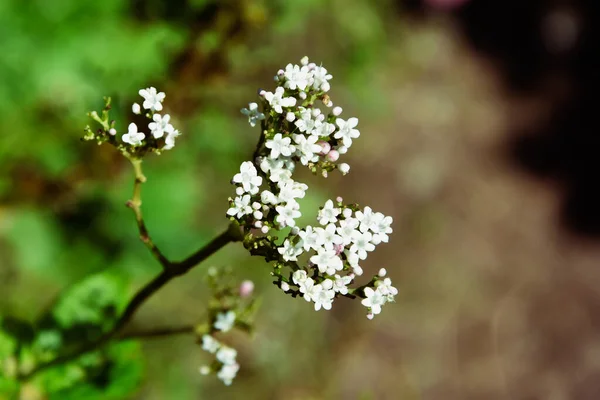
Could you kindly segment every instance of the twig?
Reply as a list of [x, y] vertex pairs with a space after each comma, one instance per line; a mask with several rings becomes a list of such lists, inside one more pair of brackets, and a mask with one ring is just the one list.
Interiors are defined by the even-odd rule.
[[185, 325], [178, 327], [174, 327], [154, 328], [150, 330], [146, 331], [139, 331], [125, 332], [117, 337], [118, 340], [139, 339], [143, 339], [156, 338], [173, 335], [182, 334], [194, 333], [195, 329], [195, 325]]

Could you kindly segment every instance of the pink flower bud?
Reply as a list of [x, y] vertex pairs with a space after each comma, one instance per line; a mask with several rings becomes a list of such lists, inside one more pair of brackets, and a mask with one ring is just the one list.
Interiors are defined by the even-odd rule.
[[324, 141], [320, 141], [316, 143], [317, 145], [321, 146], [321, 149], [320, 154], [325, 155], [331, 150], [331, 145], [327, 142]]
[[368, 315], [367, 313], [367, 317], [370, 321], [371, 320], [374, 318], [374, 314], [373, 313], [369, 313]]
[[327, 153], [326, 158], [327, 160], [333, 162], [337, 161], [339, 158], [339, 152], [336, 150], [331, 150]]
[[240, 296], [243, 298], [246, 298], [252, 295], [254, 288], [254, 284], [251, 280], [246, 280], [241, 283], [239, 289]]
[[337, 196], [339, 197], [336, 197], [336, 202], [341, 203], [343, 202], [343, 198], [341, 196]]
[[335, 244], [334, 247], [334, 251], [335, 249], [336, 256], [340, 254], [341, 254], [344, 249], [344, 246], [340, 244]]

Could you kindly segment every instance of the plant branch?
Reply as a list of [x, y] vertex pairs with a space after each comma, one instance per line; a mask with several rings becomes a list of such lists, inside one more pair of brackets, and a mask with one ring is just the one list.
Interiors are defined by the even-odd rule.
[[135, 216], [138, 227], [139, 235], [142, 241], [165, 270], [169, 267], [170, 263], [169, 261], [162, 253], [152, 240], [144, 221], [141, 207], [142, 203], [141, 198], [141, 187], [144, 182], [146, 182], [146, 178], [143, 173], [141, 164], [143, 160], [131, 158], [130, 160], [134, 168], [135, 176], [134, 186], [132, 199], [125, 204], [134, 211]]
[[123, 340], [135, 339], [139, 339], [156, 338], [180, 334], [186, 334], [195, 332], [195, 326], [190, 324], [177, 327], [169, 327], [155, 328], [145, 331], [138, 331], [124, 332], [116, 338], [120, 341]]
[[97, 349], [101, 347], [117, 337], [120, 332], [128, 323], [132, 318], [135, 313], [149, 298], [170, 281], [176, 277], [184, 274], [229, 243], [234, 242], [239, 240], [239, 231], [233, 223], [229, 229], [219, 235], [206, 245], [181, 262], [175, 263], [167, 262], [167, 268], [165, 269], [152, 280], [140, 289], [129, 302], [124, 311], [111, 330], [105, 333], [97, 339], [85, 344], [80, 348], [60, 356], [49, 362], [40, 364], [33, 369], [29, 373], [20, 374], [19, 379], [24, 381], [29, 379], [38, 373], [43, 371], [51, 367], [64, 364], [75, 359], [84, 354]]

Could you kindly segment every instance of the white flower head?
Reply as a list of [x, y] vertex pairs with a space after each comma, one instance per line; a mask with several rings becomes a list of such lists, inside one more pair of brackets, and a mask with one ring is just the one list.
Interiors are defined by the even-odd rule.
[[221, 343], [212, 337], [211, 335], [206, 334], [202, 336], [202, 349], [212, 354], [216, 353], [221, 346]]
[[217, 377], [227, 386], [231, 385], [232, 382], [240, 368], [239, 364], [235, 363], [231, 364], [227, 364], [222, 366], [221, 370], [217, 373]]
[[234, 203], [232, 207], [227, 210], [227, 215], [233, 216], [235, 215], [237, 219], [241, 218], [245, 215], [252, 214], [254, 210], [252, 208], [250, 204], [251, 200], [251, 196], [247, 194], [245, 195], [236, 197], [234, 200]]
[[218, 313], [215, 321], [213, 325], [215, 329], [219, 330], [223, 332], [227, 332], [233, 328], [236, 319], [236, 315], [234, 311], [229, 311], [225, 313]]
[[266, 142], [265, 145], [266, 148], [271, 149], [270, 157], [276, 159], [281, 155], [287, 157], [291, 156], [295, 150], [295, 146], [291, 144], [291, 137], [283, 137], [282, 133], [277, 133], [274, 137]]
[[157, 92], [157, 89], [153, 87], [148, 88], [139, 90], [139, 95], [143, 97], [144, 101], [142, 105], [144, 109], [148, 109], [154, 111], [161, 111], [163, 107], [162, 102], [165, 97], [165, 92]]
[[123, 135], [122, 138], [123, 142], [136, 146], [142, 145], [142, 141], [145, 137], [145, 133], [139, 132], [136, 124], [134, 123], [130, 123], [128, 127], [128, 133]]
[[293, 107], [296, 103], [296, 99], [293, 97], [283, 97], [285, 89], [282, 87], [276, 87], [275, 93], [269, 92], [264, 93], [264, 97], [275, 111], [280, 114], [284, 111], [282, 107]]
[[358, 118], [352, 117], [346, 121], [340, 118], [336, 118], [336, 123], [339, 128], [334, 134], [334, 138], [342, 140], [343, 145], [347, 147], [351, 147], [352, 143], [352, 139], [360, 137], [360, 132], [355, 128], [358, 123]]
[[319, 211], [318, 218], [320, 225], [326, 225], [330, 223], [337, 223], [337, 216], [341, 213], [340, 209], [335, 207], [332, 200], [327, 200], [323, 208]]
[[259, 190], [259, 186], [261, 185], [263, 180], [262, 177], [258, 176], [256, 168], [252, 162], [246, 161], [241, 164], [240, 169], [240, 173], [236, 174], [233, 178], [234, 183], [241, 184], [245, 192], [252, 194], [256, 194]]
[[253, 127], [261, 120], [265, 119], [265, 115], [262, 113], [258, 111], [258, 104], [254, 102], [251, 103], [250, 102], [248, 108], [244, 108], [240, 111], [245, 115], [249, 118], [248, 119], [249, 124]]
[[153, 136], [158, 139], [162, 137], [166, 133], [168, 134], [174, 130], [174, 127], [169, 123], [170, 119], [170, 115], [166, 113], [163, 117], [159, 114], [153, 114], [153, 122], [149, 123], [148, 126]]
[[377, 290], [373, 290], [372, 288], [368, 287], [363, 290], [366, 298], [361, 301], [361, 304], [370, 309], [372, 313], [376, 315], [381, 312], [381, 306], [387, 302], [386, 297], [381, 293]]

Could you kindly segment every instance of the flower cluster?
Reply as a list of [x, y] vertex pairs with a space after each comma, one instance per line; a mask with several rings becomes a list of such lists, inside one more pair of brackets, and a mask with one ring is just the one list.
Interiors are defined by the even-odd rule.
[[[279, 85], [274, 92], [260, 91], [261, 104], [253, 103], [241, 112], [247, 116], [251, 126], [261, 123], [261, 135], [253, 160], [243, 162], [231, 182], [236, 186], [236, 197], [231, 198], [227, 215], [244, 229], [246, 247], [254, 254], [275, 262], [274, 275], [278, 286], [285, 292], [314, 303], [315, 310], [330, 309], [335, 298], [339, 296], [363, 298], [362, 302], [368, 309], [369, 318], [380, 312], [383, 304], [393, 300], [397, 292], [389, 278], [377, 275], [368, 284], [355, 288], [349, 287], [363, 271], [360, 264], [379, 243], [387, 243], [391, 232], [392, 218], [369, 208], [359, 209], [357, 205], [343, 205], [342, 199], [328, 200], [318, 213], [319, 226], [296, 227], [296, 220], [302, 215], [298, 201], [304, 197], [309, 186], [292, 178], [297, 165], [307, 166], [314, 174], [320, 172], [325, 177], [336, 168], [345, 175], [351, 168], [345, 163], [337, 163], [341, 155], [346, 153], [360, 133], [357, 129], [358, 118], [341, 118], [342, 107], [334, 107], [327, 93], [330, 88], [329, 81], [332, 77], [325, 68], [309, 62], [305, 56], [299, 65], [288, 64], [286, 68], [278, 71], [275, 80]], [[280, 230], [291, 226], [291, 231], [281, 242], [269, 233]], [[317, 106], [317, 99], [329, 110], [325, 112]], [[283, 272], [284, 266], [292, 270], [287, 277]]]
[[165, 98], [165, 92], [158, 92], [156, 88], [152, 87], [139, 90], [139, 94], [144, 100], [141, 107], [137, 102], [133, 104], [131, 109], [134, 114], [142, 114], [142, 109], [146, 110], [145, 117], [152, 121], [147, 124], [148, 133], [144, 133], [144, 129], [140, 129], [136, 123], [132, 122], [128, 125], [127, 132], [121, 135], [119, 142], [114, 120], [110, 121], [108, 115], [110, 108], [110, 98], [106, 99], [106, 104], [100, 116], [96, 111], [89, 113], [90, 117], [101, 124], [103, 129], [94, 132], [86, 126], [84, 140], [96, 140], [100, 143], [109, 142], [122, 151], [125, 155], [139, 158], [148, 152], [159, 153], [164, 150], [171, 150], [175, 145], [175, 140], [181, 133], [170, 123], [171, 115], [158, 113], [163, 109], [162, 103]]
[[[226, 346], [209, 334], [204, 334], [201, 339], [202, 341], [202, 349], [212, 354], [215, 354], [215, 360], [216, 364], [214, 367], [206, 366], [200, 367], [200, 373], [204, 375], [210, 374], [212, 370], [216, 370], [218, 378], [223, 381], [225, 385], [230, 385], [237, 374], [240, 367], [236, 360], [237, 355], [237, 351], [233, 348]], [[218, 313], [215, 321], [213, 325], [214, 330], [225, 332], [229, 331], [233, 328], [236, 318], [236, 314], [232, 310], [225, 313]]]

